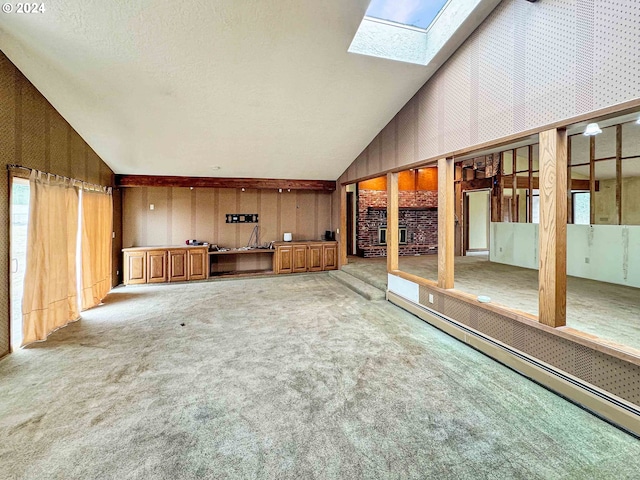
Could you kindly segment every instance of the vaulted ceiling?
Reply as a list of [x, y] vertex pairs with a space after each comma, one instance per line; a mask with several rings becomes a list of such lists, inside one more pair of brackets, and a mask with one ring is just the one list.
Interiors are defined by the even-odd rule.
[[[336, 179], [447, 57], [425, 67], [355, 54], [347, 51], [368, 6], [368, 0], [194, 0], [186, 2], [155, 0], [125, 2], [97, 0], [59, 0], [45, 3], [45, 13], [0, 14], [0, 48], [116, 173], [271, 178]], [[484, 17], [466, 25], [465, 39]], [[448, 45], [451, 54], [458, 45]]]

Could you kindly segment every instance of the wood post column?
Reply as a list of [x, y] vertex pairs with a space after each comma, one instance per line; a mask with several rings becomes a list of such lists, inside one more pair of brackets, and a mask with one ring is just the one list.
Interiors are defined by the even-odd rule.
[[399, 232], [398, 183], [398, 173], [387, 173], [387, 236], [386, 240], [387, 248], [387, 271], [390, 272], [398, 269], [399, 239]]
[[340, 185], [340, 224], [338, 236], [339, 244], [339, 263], [338, 267], [340, 268], [344, 265], [348, 264], [347, 251], [347, 242], [351, 241], [351, 239], [347, 238], [347, 198], [346, 185]]
[[438, 287], [446, 289], [453, 288], [454, 284], [455, 228], [454, 171], [454, 161], [450, 158], [442, 158], [438, 160]]
[[539, 184], [540, 198], [539, 251], [539, 322], [554, 327], [564, 326], [566, 322], [566, 260], [567, 226], [567, 139], [566, 130], [552, 129], [539, 134], [540, 168], [540, 180]]

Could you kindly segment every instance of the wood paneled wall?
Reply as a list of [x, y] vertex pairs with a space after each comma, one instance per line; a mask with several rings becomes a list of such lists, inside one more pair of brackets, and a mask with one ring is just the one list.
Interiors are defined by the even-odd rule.
[[[15, 164], [102, 185], [112, 186], [114, 176], [111, 170], [54, 108], [11, 62], [4, 54], [0, 52], [0, 152], [4, 165]], [[0, 224], [2, 224], [0, 240], [0, 295], [0, 356], [9, 352], [9, 271], [7, 259], [9, 255], [9, 176], [5, 173], [0, 180]], [[117, 278], [119, 252], [121, 248], [121, 237], [117, 236], [114, 242], [114, 282]], [[116, 222], [119, 217], [119, 192], [114, 192], [114, 215]], [[117, 234], [120, 230], [117, 223], [114, 227]]]
[[[255, 224], [227, 224], [225, 215], [232, 213], [259, 214], [260, 243], [282, 240], [284, 232], [292, 232], [294, 240], [320, 240], [327, 229], [332, 230], [331, 210], [332, 206], [332, 193], [312, 191], [284, 191], [280, 193], [276, 190], [231, 189], [219, 188], [132, 187], [123, 189], [123, 246], [183, 245], [187, 239], [195, 239], [226, 247], [246, 246]], [[152, 203], [155, 210], [149, 210]]]

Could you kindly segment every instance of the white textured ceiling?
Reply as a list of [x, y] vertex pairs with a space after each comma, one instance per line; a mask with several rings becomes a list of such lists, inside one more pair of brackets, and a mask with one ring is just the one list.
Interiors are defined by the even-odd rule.
[[[142, 174], [274, 178], [336, 179], [436, 69], [434, 65], [425, 67], [347, 53], [348, 48], [368, 6], [368, 0], [196, 0], [181, 2], [166, 0], [111, 1], [103, 0], [46, 0], [44, 14], [0, 14], [0, 48], [117, 174]], [[467, 25], [467, 36], [476, 25]]]

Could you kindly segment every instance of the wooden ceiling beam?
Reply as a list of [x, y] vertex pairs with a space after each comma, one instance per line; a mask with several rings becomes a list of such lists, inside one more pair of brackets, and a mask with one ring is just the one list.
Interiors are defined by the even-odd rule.
[[121, 187], [193, 187], [216, 188], [274, 189], [303, 190], [310, 190], [331, 192], [336, 190], [336, 181], [312, 180], [271, 179], [255, 178], [239, 178], [205, 177], [163, 176], [143, 175], [116, 175], [116, 186]]

